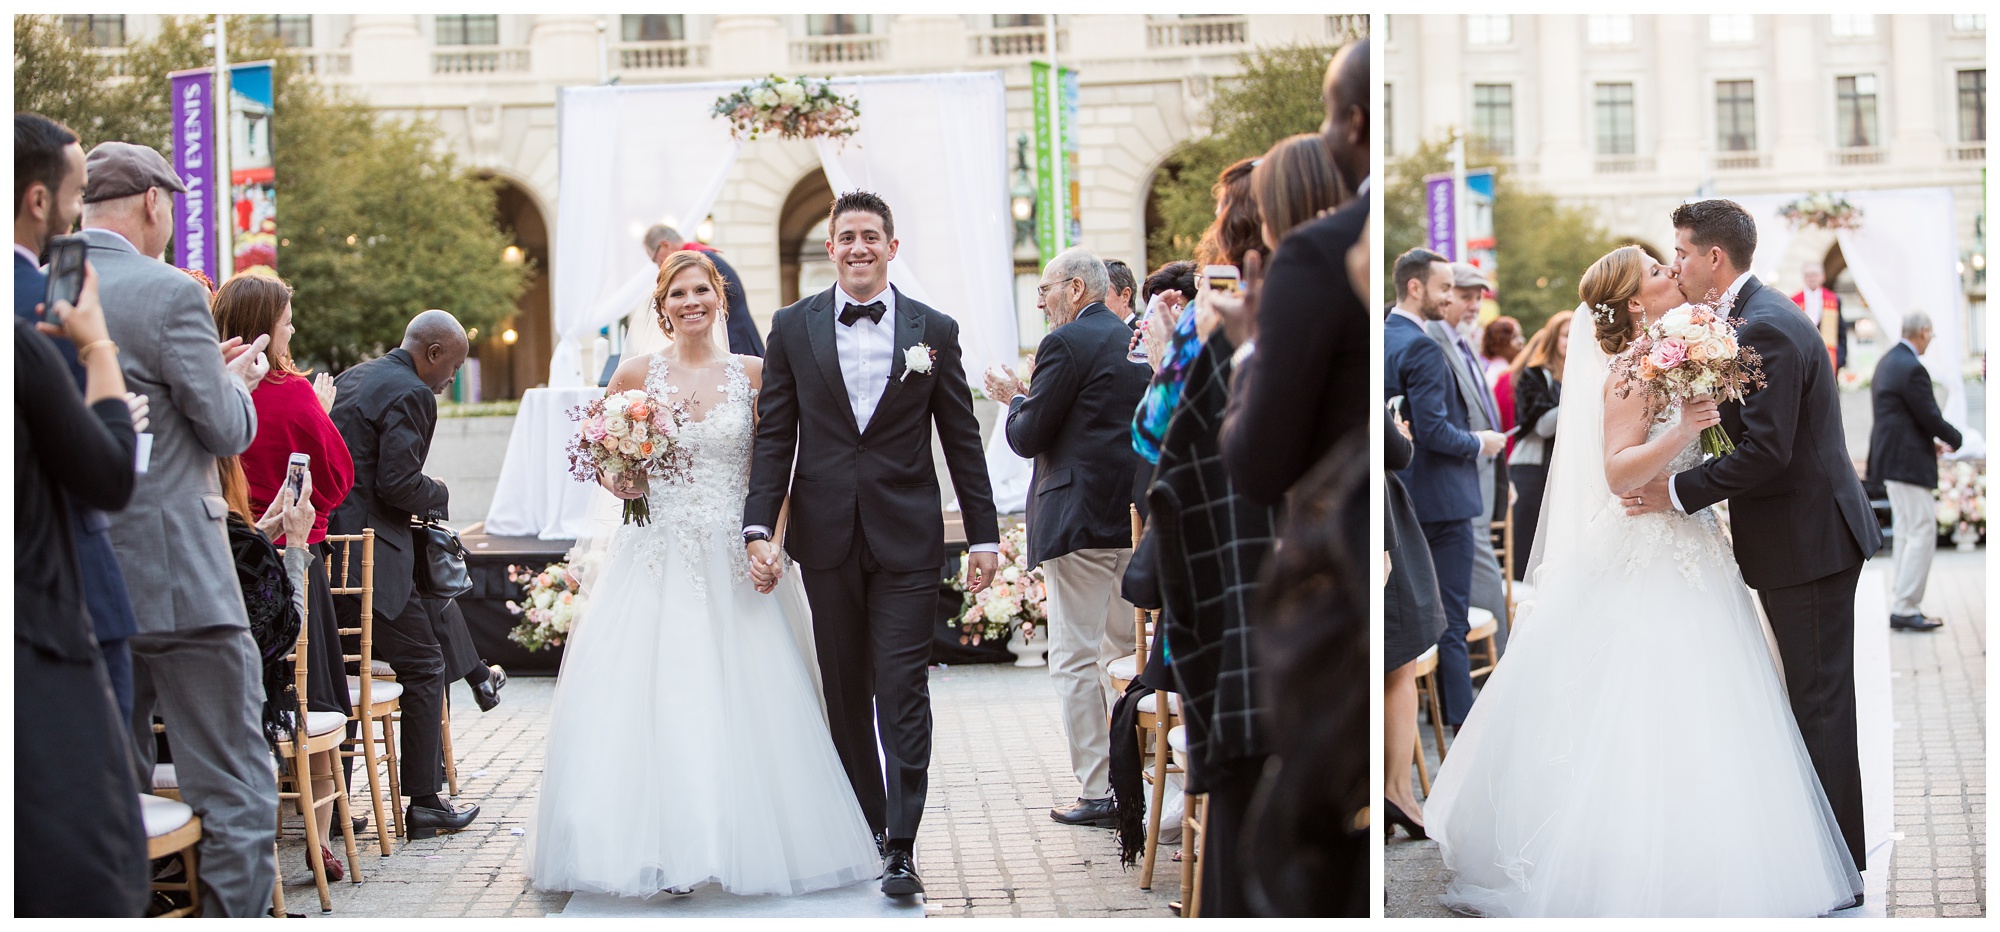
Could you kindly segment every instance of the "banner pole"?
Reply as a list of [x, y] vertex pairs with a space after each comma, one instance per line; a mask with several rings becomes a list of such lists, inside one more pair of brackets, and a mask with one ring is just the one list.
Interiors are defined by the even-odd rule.
[[215, 167], [215, 186], [211, 190], [216, 209], [216, 283], [218, 287], [234, 274], [233, 238], [234, 228], [233, 178], [230, 165], [231, 147], [233, 143], [233, 123], [230, 104], [228, 57], [226, 46], [226, 25], [224, 14], [217, 13], [214, 20], [215, 49], [214, 94], [211, 103], [216, 109], [218, 132], [212, 151]]
[[1046, 23], [1049, 66], [1048, 116], [1051, 136], [1051, 167], [1054, 198], [1050, 207], [1054, 220], [1054, 234], [1051, 240], [1053, 252], [1051, 257], [1067, 248], [1068, 225], [1066, 204], [1067, 186], [1064, 169], [1065, 153], [1061, 115], [1063, 87], [1057, 51], [1056, 13], [1050, 12]]

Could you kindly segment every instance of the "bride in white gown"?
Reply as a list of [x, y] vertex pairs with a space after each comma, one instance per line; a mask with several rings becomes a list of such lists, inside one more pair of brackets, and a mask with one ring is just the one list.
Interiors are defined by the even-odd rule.
[[1670, 272], [1631, 246], [1600, 259], [1582, 279], [1583, 304], [1572, 327], [1560, 420], [1542, 523], [1530, 569], [1537, 597], [1524, 604], [1510, 642], [1442, 765], [1426, 807], [1427, 827], [1453, 876], [1442, 902], [1457, 911], [1490, 916], [1817, 916], [1850, 904], [1862, 887], [1796, 726], [1765, 631], [1715, 514], [1672, 512], [1628, 518], [1611, 490], [1696, 466], [1698, 426], [1716, 421], [1708, 402], [1649, 421], [1637, 393], [1621, 400], [1607, 383], [1608, 356], [1596, 336], [1598, 329], [1637, 328], [1681, 303]]
[[678, 253], [664, 265], [658, 302], [671, 342], [660, 352], [626, 359], [609, 389], [640, 387], [687, 404], [692, 414], [679, 442], [692, 454], [692, 476], [651, 481], [651, 525], [618, 527], [611, 535], [601, 564], [585, 583], [588, 602], [568, 641], [548, 726], [546, 761], [536, 823], [530, 833], [529, 871], [537, 888], [641, 896], [713, 882], [736, 894], [798, 894], [877, 877], [882, 867], [873, 839], [830, 740], [804, 633], [811, 629], [794, 575], [775, 594], [758, 594], [750, 580], [741, 533], [761, 360], [731, 355], [719, 345], [722, 279], [699, 254]]

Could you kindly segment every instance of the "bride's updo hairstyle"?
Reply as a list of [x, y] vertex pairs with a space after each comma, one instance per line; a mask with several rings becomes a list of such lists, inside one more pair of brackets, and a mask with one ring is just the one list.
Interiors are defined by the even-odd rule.
[[1615, 357], [1627, 347], [1633, 336], [1631, 302], [1638, 294], [1644, 281], [1646, 253], [1637, 246], [1627, 245], [1614, 250], [1593, 263], [1580, 279], [1579, 294], [1584, 306], [1589, 307], [1599, 344], [1607, 354]]
[[658, 325], [670, 341], [675, 338], [671, 315], [667, 312], [666, 305], [670, 284], [680, 273], [692, 267], [700, 268], [708, 279], [717, 299], [716, 317], [713, 326], [718, 327], [725, 325], [729, 306], [726, 281], [712, 261], [698, 250], [682, 250], [671, 254], [662, 265], [653, 291], [652, 306]]

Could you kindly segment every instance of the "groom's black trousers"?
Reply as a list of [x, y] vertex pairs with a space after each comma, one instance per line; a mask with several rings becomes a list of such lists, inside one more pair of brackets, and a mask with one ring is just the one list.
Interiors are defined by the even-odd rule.
[[940, 569], [901, 572], [883, 569], [865, 543], [865, 535], [857, 534], [855, 545], [844, 562], [831, 570], [801, 569], [813, 620], [814, 634], [832, 738], [869, 827], [894, 842], [914, 841], [926, 801], [932, 730], [927, 674], [939, 593]]
[[1792, 710], [1826, 797], [1858, 871], [1866, 868], [1861, 775], [1859, 766], [1853, 657], [1854, 610], [1855, 594], [1862, 563], [1848, 569], [1801, 585], [1758, 592], [1777, 643]]

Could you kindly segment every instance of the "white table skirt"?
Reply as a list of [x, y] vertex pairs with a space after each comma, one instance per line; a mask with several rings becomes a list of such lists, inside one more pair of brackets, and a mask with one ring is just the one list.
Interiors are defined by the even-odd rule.
[[603, 396], [604, 389], [594, 387], [530, 389], [524, 394], [508, 443], [506, 455], [486, 520], [485, 533], [500, 536], [534, 536], [546, 540], [575, 540], [584, 526], [588, 504], [596, 486], [576, 481], [570, 474], [566, 448], [578, 427], [566, 413], [574, 407]]

